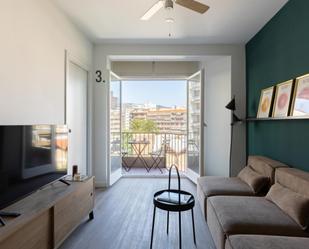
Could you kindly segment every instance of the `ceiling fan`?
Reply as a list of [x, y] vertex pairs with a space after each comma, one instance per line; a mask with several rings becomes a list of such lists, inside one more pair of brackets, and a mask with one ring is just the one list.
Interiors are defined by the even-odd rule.
[[147, 21], [148, 20], [162, 8], [164, 7], [166, 9], [170, 10], [174, 8], [174, 3], [175, 3], [181, 6], [202, 14], [204, 14], [209, 8], [209, 6], [194, 0], [160, 0], [152, 6], [141, 18], [141, 20]]

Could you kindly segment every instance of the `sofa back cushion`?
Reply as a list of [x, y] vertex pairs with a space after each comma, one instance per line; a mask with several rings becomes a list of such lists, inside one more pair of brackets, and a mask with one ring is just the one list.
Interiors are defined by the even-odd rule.
[[241, 171], [238, 175], [239, 178], [243, 181], [248, 184], [255, 194], [258, 194], [263, 188], [269, 184], [269, 178], [260, 174], [256, 172], [249, 166], [248, 166], [241, 170]]
[[276, 170], [276, 176], [275, 178], [277, 183], [281, 184], [281, 185], [290, 189], [293, 191], [308, 197], [309, 199], [309, 173], [304, 171], [292, 168], [281, 168]]
[[265, 198], [269, 200], [275, 204], [285, 213], [289, 216], [304, 230], [308, 229], [309, 213], [309, 198], [305, 196], [291, 190], [283, 186], [276, 182], [271, 188]]
[[278, 168], [284, 167], [288, 167], [287, 165], [281, 162], [265, 157], [261, 156], [256, 156], [252, 155], [248, 157], [248, 165], [254, 169], [255, 171], [264, 176], [269, 177], [270, 181], [269, 184], [270, 184], [269, 188], [275, 181], [275, 170]]

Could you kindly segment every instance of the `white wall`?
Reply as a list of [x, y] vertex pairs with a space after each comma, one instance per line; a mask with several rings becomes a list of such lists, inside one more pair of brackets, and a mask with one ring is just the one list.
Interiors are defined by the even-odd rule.
[[205, 120], [207, 126], [204, 131], [204, 138], [205, 144], [204, 148], [205, 174], [212, 176], [229, 176], [229, 166], [230, 132], [231, 113], [225, 107], [227, 103], [231, 100], [231, 57], [227, 56], [222, 57], [215, 57], [200, 64], [205, 70], [205, 85], [204, 90], [205, 102], [204, 100]]
[[[104, 79], [107, 83], [95, 83], [94, 88], [94, 162], [93, 160], [96, 179], [98, 185], [106, 185], [108, 182], [108, 173], [107, 164], [108, 160], [107, 149], [107, 103], [108, 99], [109, 63], [109, 56], [175, 56], [194, 57], [199, 58], [205, 56], [215, 56], [222, 55], [231, 57], [231, 96], [235, 94], [237, 98], [237, 106], [240, 108], [238, 113], [241, 117], [245, 117], [246, 110], [245, 65], [245, 49], [244, 45], [144, 45], [140, 44], [136, 45], [127, 45], [123, 44], [113, 45], [104, 44], [100, 45], [96, 45], [94, 49], [94, 70], [102, 70]], [[235, 136], [235, 140], [237, 140], [238, 147], [233, 158], [233, 167], [238, 167], [245, 164], [246, 156], [246, 131], [244, 126], [236, 128]]]
[[93, 46], [71, 23], [66, 17], [54, 4], [51, 0], [2, 0], [0, 8], [0, 82], [0, 124], [49, 124], [64, 123], [65, 67], [65, 50], [68, 49], [69, 53], [91, 67], [92, 61], [92, 52]]

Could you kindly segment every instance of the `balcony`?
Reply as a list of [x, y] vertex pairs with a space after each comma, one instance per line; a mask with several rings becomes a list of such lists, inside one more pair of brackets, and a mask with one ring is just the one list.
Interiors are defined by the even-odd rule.
[[[187, 133], [173, 133], [151, 132], [153, 133], [131, 132], [122, 132], [121, 135], [118, 133], [112, 133], [111, 142], [111, 155], [119, 158], [121, 154], [121, 162], [123, 169], [123, 174], [132, 174], [132, 172], [142, 172], [152, 174], [162, 174], [166, 173], [168, 168], [173, 164], [177, 165], [180, 171], [185, 171], [187, 162]], [[112, 161], [112, 169], [114, 164], [117, 163], [117, 160]]]

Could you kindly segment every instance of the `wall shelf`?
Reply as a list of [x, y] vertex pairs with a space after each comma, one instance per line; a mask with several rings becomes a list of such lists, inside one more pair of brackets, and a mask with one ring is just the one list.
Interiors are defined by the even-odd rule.
[[262, 118], [250, 117], [246, 118], [247, 123], [248, 122], [265, 121], [274, 121], [291, 120], [309, 120], [309, 116], [304, 116], [296, 117], [288, 116], [290, 117], [286, 117], [274, 118], [276, 117]]

